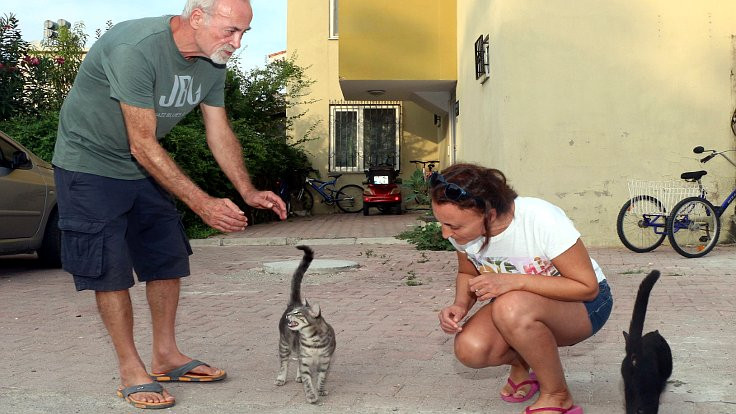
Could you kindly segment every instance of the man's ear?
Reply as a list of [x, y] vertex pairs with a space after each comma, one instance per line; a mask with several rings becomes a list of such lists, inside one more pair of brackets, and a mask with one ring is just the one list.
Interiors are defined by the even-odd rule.
[[200, 8], [194, 8], [190, 14], [189, 18], [189, 22], [192, 28], [196, 30], [204, 26], [205, 25], [205, 21], [207, 17], [206, 13]]

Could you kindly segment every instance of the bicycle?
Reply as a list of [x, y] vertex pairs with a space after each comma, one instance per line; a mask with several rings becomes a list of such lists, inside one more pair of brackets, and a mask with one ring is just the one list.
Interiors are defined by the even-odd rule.
[[[684, 257], [693, 258], [702, 257], [711, 251], [717, 244], [721, 229], [720, 217], [736, 197], [735, 188], [719, 206], [714, 206], [707, 198], [707, 192], [700, 179], [708, 173], [702, 170], [685, 172], [679, 177], [690, 185], [675, 187], [667, 187], [657, 184], [648, 187], [650, 193], [637, 190], [638, 183], [634, 181], [630, 182], [631, 199], [624, 203], [617, 217], [617, 232], [620, 239], [627, 248], [638, 253], [650, 252], [661, 245], [666, 236], [675, 251]], [[699, 161], [704, 164], [719, 155], [723, 157], [736, 168], [736, 163], [724, 154], [735, 150], [707, 150], [698, 145], [692, 151], [697, 154], [711, 152]], [[670, 208], [673, 196], [683, 196]]]
[[294, 189], [300, 187], [306, 175], [312, 171], [317, 171], [310, 168], [311, 169], [298, 169], [290, 172], [286, 175], [275, 180], [273, 191], [284, 201], [288, 215], [305, 215], [309, 212], [305, 210], [300, 206], [296, 208], [292, 208], [292, 201]]
[[364, 189], [360, 186], [353, 184], [348, 184], [336, 189], [336, 182], [343, 174], [329, 174], [329, 176], [333, 180], [325, 181], [312, 177], [307, 176], [302, 186], [297, 191], [291, 191], [288, 204], [290, 211], [303, 211], [310, 212], [314, 204], [314, 197], [308, 188], [312, 188], [316, 193], [322, 197], [322, 202], [329, 205], [335, 205], [344, 212], [349, 213], [356, 213], [363, 210], [363, 195]]
[[421, 162], [422, 166], [422, 175], [426, 181], [431, 174], [432, 174], [433, 170], [437, 164], [439, 164], [439, 160], [426, 161], [418, 160], [411, 160], [410, 163], [414, 163], [416, 168], [418, 169], [418, 166]]

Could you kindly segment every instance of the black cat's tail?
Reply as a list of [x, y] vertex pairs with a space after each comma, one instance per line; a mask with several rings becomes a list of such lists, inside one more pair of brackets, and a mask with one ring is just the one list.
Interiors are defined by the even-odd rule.
[[635, 346], [641, 340], [646, 312], [650, 293], [660, 275], [660, 271], [654, 270], [644, 278], [640, 285], [634, 306], [632, 318], [627, 339], [627, 346]]
[[313, 259], [314, 255], [313, 250], [307, 246], [302, 245], [295, 247], [305, 252], [298, 267], [292, 276], [291, 293], [289, 305], [301, 305], [301, 285], [303, 277], [305, 274]]

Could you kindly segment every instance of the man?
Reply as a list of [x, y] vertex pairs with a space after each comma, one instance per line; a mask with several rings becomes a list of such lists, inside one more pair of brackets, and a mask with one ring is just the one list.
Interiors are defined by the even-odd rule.
[[[272, 210], [283, 220], [286, 216], [285, 205], [276, 194], [255, 190], [242, 159], [242, 150], [229, 125], [224, 107], [225, 64], [238, 47], [253, 18], [249, 0], [188, 0], [182, 15], [140, 19], [120, 23], [104, 34], [90, 49], [61, 111], [57, 142], [53, 159], [59, 202], [64, 269], [73, 274], [77, 290], [94, 290], [100, 314], [110, 336], [117, 354], [122, 385], [117, 394], [138, 408], [164, 408], [174, 405], [174, 398], [155, 381], [215, 381], [225, 378], [225, 372], [184, 355], [178, 348], [175, 338], [175, 321], [180, 289], [180, 278], [189, 275], [188, 256], [191, 250], [170, 193], [184, 202], [210, 226], [224, 232], [242, 231], [248, 224], [244, 214], [231, 200], [210, 197], [185, 175], [157, 141], [198, 104], [203, 115], [208, 145], [218, 163], [248, 205]], [[150, 376], [139, 356], [133, 337], [133, 313], [128, 289], [134, 284], [133, 268], [140, 281], [146, 282], [146, 293], [152, 316], [153, 348]]]

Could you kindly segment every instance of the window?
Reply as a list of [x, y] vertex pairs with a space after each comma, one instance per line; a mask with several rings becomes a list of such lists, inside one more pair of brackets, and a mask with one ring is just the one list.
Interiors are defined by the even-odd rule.
[[487, 80], [490, 73], [489, 50], [489, 35], [481, 36], [475, 41], [475, 59], [476, 79], [483, 83]]
[[338, 0], [330, 0], [330, 8], [329, 12], [330, 16], [329, 15], [330, 20], [329, 25], [329, 39], [338, 39]]
[[330, 104], [330, 171], [341, 172], [361, 172], [373, 165], [385, 164], [399, 166], [401, 123], [401, 107], [399, 102], [374, 102], [368, 103], [344, 102]]
[[0, 167], [8, 168], [12, 168], [13, 155], [20, 150], [8, 142], [1, 138], [0, 139]]

